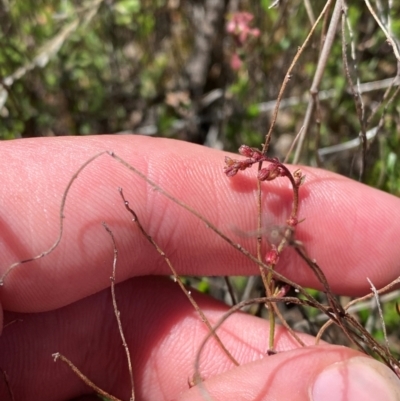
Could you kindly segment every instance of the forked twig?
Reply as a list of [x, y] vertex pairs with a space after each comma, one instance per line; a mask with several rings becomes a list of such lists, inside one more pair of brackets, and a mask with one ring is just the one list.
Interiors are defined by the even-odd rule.
[[118, 325], [119, 332], [126, 355], [128, 366], [129, 374], [131, 385], [131, 396], [130, 400], [133, 401], [135, 400], [134, 389], [134, 384], [132, 366], [129, 348], [127, 344], [123, 330], [120, 316], [120, 312], [118, 309], [115, 292], [116, 271], [118, 252], [116, 245], [115, 238], [113, 233], [109, 227], [103, 222], [104, 227], [109, 234], [112, 240], [114, 253], [113, 266], [112, 277], [110, 278], [111, 282], [111, 292], [112, 296], [113, 308]]
[[75, 374], [80, 379], [97, 393], [107, 398], [112, 401], [123, 401], [108, 393], [97, 386], [86, 377], [70, 360], [58, 352], [51, 355], [53, 356], [55, 363], [58, 359], [60, 360], [68, 366]]
[[[189, 300], [192, 305], [196, 311], [200, 316], [201, 319], [206, 325], [209, 330], [212, 331], [212, 327], [209, 321], [191, 294], [191, 292], [186, 289], [180, 277], [173, 266], [173, 264], [165, 253], [151, 236], [147, 232], [142, 225], [137, 215], [134, 211], [129, 205], [129, 202], [125, 199], [122, 188], [118, 188], [119, 191], [124, 203], [126, 209], [132, 216], [132, 220], [137, 226], [142, 234], [154, 247], [157, 251], [164, 259], [171, 271], [173, 275], [174, 281], [177, 282], [180, 287]], [[216, 334], [214, 337], [218, 344], [231, 361], [237, 366], [240, 365], [227, 349], [224, 345], [219, 337]]]
[[398, 62], [400, 63], [400, 54], [397, 42], [396, 41], [388, 31], [382, 22], [378, 17], [375, 12], [369, 0], [364, 0], [367, 7], [373, 17], [385, 35], [387, 40], [390, 44], [392, 46], [393, 52]]
[[[358, 303], [366, 301], [371, 298], [375, 296], [373, 292], [371, 292], [364, 296], [355, 299], [351, 301], [344, 307], [345, 311], [348, 311], [349, 308], [354, 305]], [[378, 295], [380, 295], [387, 292], [397, 285], [400, 284], [400, 276], [394, 280], [390, 283], [382, 288], [376, 291]], [[320, 329], [316, 337], [316, 342], [314, 343], [318, 344], [324, 332], [333, 322], [329, 319]]]
[[312, 302], [294, 297], [262, 297], [243, 301], [230, 308], [219, 320], [203, 340], [196, 354], [195, 364], [194, 383], [198, 386], [201, 393], [205, 400], [212, 401], [213, 399], [207, 390], [205, 384], [201, 378], [200, 365], [200, 358], [205, 346], [209, 340], [228, 318], [236, 312], [249, 305], [256, 304], [272, 304], [276, 305], [277, 302], [282, 302], [316, 307], [323, 312], [326, 313], [326, 307], [317, 302]]

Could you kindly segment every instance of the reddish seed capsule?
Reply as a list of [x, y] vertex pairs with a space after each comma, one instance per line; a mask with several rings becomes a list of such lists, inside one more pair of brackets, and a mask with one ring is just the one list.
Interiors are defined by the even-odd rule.
[[269, 265], [273, 265], [273, 266], [277, 264], [279, 260], [279, 254], [275, 246], [273, 246], [272, 249], [267, 252], [265, 259], [267, 264]]
[[278, 177], [278, 176], [282, 176], [283, 172], [282, 168], [278, 165], [274, 163], [270, 163], [267, 167], [260, 170], [258, 174], [258, 179], [261, 181], [271, 181]]
[[231, 167], [225, 167], [224, 169], [224, 173], [225, 173], [227, 177], [232, 177], [237, 174], [238, 170], [238, 169], [233, 166], [229, 166]]
[[235, 162], [236, 161], [230, 158], [231, 157], [226, 156], [225, 159], [225, 163], [227, 167], [228, 167], [232, 166]]
[[267, 166], [266, 168], [262, 168], [258, 173], [258, 176], [257, 176], [260, 181], [263, 181], [268, 180], [268, 179], [270, 175], [270, 171]]
[[278, 297], [285, 297], [290, 290], [291, 288], [291, 286], [287, 284], [285, 284], [281, 287], [280, 287], [275, 296]]

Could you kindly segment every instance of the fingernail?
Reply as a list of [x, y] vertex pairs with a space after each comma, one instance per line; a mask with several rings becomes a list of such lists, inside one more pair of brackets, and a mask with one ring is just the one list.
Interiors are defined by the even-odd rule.
[[374, 400], [396, 401], [400, 400], [400, 379], [386, 366], [373, 359], [364, 357], [356, 357], [343, 362], [339, 362], [328, 367], [318, 375], [311, 390], [311, 399], [314, 401], [344, 401], [361, 400], [365, 401]]

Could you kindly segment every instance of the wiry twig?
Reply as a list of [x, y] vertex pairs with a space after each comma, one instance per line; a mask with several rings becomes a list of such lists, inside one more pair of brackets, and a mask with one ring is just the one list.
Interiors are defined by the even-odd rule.
[[203, 340], [196, 354], [195, 365], [194, 382], [198, 385], [203, 397], [207, 400], [213, 400], [213, 399], [207, 390], [204, 383], [201, 378], [200, 365], [200, 358], [206, 344], [213, 335], [222, 325], [226, 320], [236, 312], [249, 305], [258, 304], [272, 304], [276, 305], [276, 303], [281, 302], [303, 305], [313, 306], [326, 313], [326, 307], [317, 302], [312, 302], [294, 297], [262, 297], [243, 301], [230, 308], [219, 320]]
[[5, 273], [0, 277], [0, 286], [2, 286], [6, 277], [10, 274], [13, 269], [20, 265], [40, 259], [48, 255], [56, 249], [60, 242], [63, 234], [64, 224], [63, 220], [65, 219], [64, 212], [66, 201], [69, 191], [73, 183], [78, 177], [81, 172], [90, 164], [96, 159], [107, 152], [103, 152], [99, 153], [94, 156], [90, 158], [75, 172], [70, 180], [67, 185], [62, 197], [59, 215], [59, 232], [58, 237], [53, 245], [47, 250], [33, 257], [20, 261], [14, 263], [6, 269]]
[[[328, 9], [332, 0], [328, 0], [325, 5], [323, 9], [315, 22], [305, 40], [301, 46], [298, 50], [292, 62], [287, 71], [283, 82], [280, 89], [275, 105], [271, 122], [270, 127], [266, 135], [263, 149], [264, 151], [268, 148], [271, 138], [273, 130], [275, 126], [279, 110], [281, 100], [283, 99], [283, 95], [287, 85], [291, 77], [291, 74], [296, 64], [311, 38], [314, 32], [320, 21], [323, 17], [325, 13]], [[301, 138], [304, 136], [302, 134]]]
[[[358, 303], [352, 305], [346, 309], [347, 313], [354, 314], [360, 311], [370, 308], [375, 304], [375, 300], [371, 299], [372, 300], [360, 301], [358, 299]], [[380, 295], [379, 299], [381, 304], [384, 304], [391, 301], [400, 298], [400, 290], [396, 290], [391, 292], [384, 295]], [[312, 319], [315, 322], [322, 322], [327, 320], [327, 316], [321, 314]]]
[[[191, 294], [191, 292], [186, 289], [180, 277], [173, 266], [172, 263], [165, 253], [150, 235], [146, 231], [140, 222], [138, 216], [131, 207], [130, 209], [129, 203], [124, 197], [122, 188], [119, 188], [119, 191], [124, 203], [125, 207], [132, 216], [132, 221], [136, 224], [140, 231], [143, 235], [154, 247], [157, 251], [164, 259], [171, 271], [173, 275], [174, 279], [178, 284], [193, 306], [196, 311], [200, 316], [202, 321], [206, 324], [207, 328], [211, 331], [212, 327], [209, 321]], [[219, 337], [215, 334], [215, 339], [220, 347], [233, 363], [238, 366], [239, 364], [236, 360], [226, 348]]]
[[387, 337], [385, 321], [384, 320], [383, 313], [381, 307], [378, 293], [376, 288], [373, 284], [369, 278], [366, 279], [369, 283], [371, 287], [372, 292], [376, 301], [376, 303], [379, 313], [379, 315], [381, 322], [383, 333], [383, 335], [385, 342], [387, 352], [390, 353], [389, 342]]
[[306, 299], [312, 302], [317, 302], [314, 298], [298, 284], [279, 273], [273, 270], [266, 264], [260, 261], [249, 251], [240, 244], [235, 242], [201, 214], [184, 202], [176, 198], [147, 177], [147, 176], [113, 152], [106, 152], [113, 158], [146, 182], [154, 189], [169, 199], [176, 204], [180, 206], [199, 219], [209, 228], [232, 247], [236, 250], [240, 252], [256, 264], [260, 266], [268, 271], [272, 271], [274, 275], [274, 278], [287, 284], [298, 290]]
[[[333, 10], [330, 23], [319, 59], [310, 90], [311, 95], [308, 104], [303, 123], [304, 129], [297, 144], [293, 163], [295, 164], [299, 162], [300, 156], [306, 135], [308, 134], [309, 127], [311, 122], [311, 118], [314, 110], [316, 99], [318, 95], [319, 86], [321, 82], [328, 58], [333, 44], [336, 31], [340, 18], [342, 7], [342, 0], [336, 0], [335, 6]], [[327, 2], [323, 11], [316, 22], [317, 23], [325, 11], [328, 7], [330, 2]]]
[[97, 393], [107, 398], [112, 401], [121, 401], [121, 400], [114, 396], [108, 393], [97, 386], [86, 377], [70, 360], [58, 352], [51, 355], [53, 356], [55, 362], [59, 359], [69, 367], [83, 382], [91, 388]]
[[1, 371], [3, 375], [4, 381], [6, 385], [7, 390], [10, 401], [15, 401], [15, 399], [10, 383], [8, 375], [6, 371], [0, 368], [0, 372]]
[[[366, 136], [367, 128], [365, 118], [364, 106], [361, 95], [359, 91], [359, 78], [357, 74], [357, 87], [354, 84], [350, 73], [350, 69], [347, 57], [346, 29], [345, 28], [346, 20], [350, 36], [353, 39], [351, 27], [347, 14], [347, 10], [343, 6], [342, 25], [342, 59], [346, 77], [355, 102], [356, 113], [359, 120], [361, 129], [360, 134], [362, 149], [362, 154], [360, 172], [359, 177], [360, 181], [364, 180], [367, 151], [367, 134]], [[352, 55], [354, 70], [357, 73], [357, 64], [355, 59], [354, 44], [352, 39]]]
[[[359, 304], [368, 300], [374, 297], [374, 293], [371, 292], [364, 296], [355, 299], [349, 302], [343, 309], [347, 312], [351, 311], [351, 309], [354, 305]], [[400, 284], [400, 275], [398, 278], [394, 280], [390, 283], [377, 291], [377, 294], [380, 295], [387, 292], [397, 285]], [[319, 342], [324, 332], [333, 322], [329, 320], [329, 321], [324, 324], [319, 331], [319, 332], [316, 337], [316, 345]]]
[[231, 300], [231, 304], [233, 305], [237, 304], [237, 297], [236, 297], [234, 289], [230, 280], [228, 276], [224, 276], [224, 280], [226, 284], [228, 292], [230, 296]]
[[400, 54], [397, 42], [396, 41], [388, 31], [382, 22], [378, 17], [375, 12], [369, 0], [364, 0], [366, 5], [370, 12], [373, 17], [385, 35], [387, 39], [387, 40], [390, 44], [392, 46], [393, 52], [398, 62], [400, 63]]
[[132, 366], [129, 348], [127, 344], [123, 330], [120, 316], [120, 312], [118, 309], [115, 292], [116, 271], [118, 252], [116, 245], [115, 238], [113, 233], [104, 221], [103, 224], [104, 227], [109, 234], [112, 240], [114, 253], [113, 264], [112, 277], [110, 278], [111, 282], [111, 292], [112, 298], [113, 308], [117, 322], [120, 336], [126, 355], [131, 386], [131, 396], [130, 400], [133, 401], [135, 400], [134, 389], [134, 384]]

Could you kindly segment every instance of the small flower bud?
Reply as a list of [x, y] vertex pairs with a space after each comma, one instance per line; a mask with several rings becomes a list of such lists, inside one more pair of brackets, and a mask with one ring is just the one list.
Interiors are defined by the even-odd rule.
[[235, 162], [236, 161], [230, 158], [231, 157], [226, 156], [225, 159], [225, 163], [227, 167], [228, 167], [232, 166]]
[[239, 153], [243, 156], [248, 157], [252, 157], [253, 153], [254, 153], [253, 149], [246, 145], [241, 145], [239, 149]]
[[287, 284], [284, 284], [276, 290], [275, 296], [278, 297], [285, 297], [290, 290], [291, 288], [291, 286]]
[[262, 152], [257, 149], [253, 149], [252, 159], [256, 162], [260, 161], [264, 159], [264, 154], [263, 156]]
[[244, 170], [253, 165], [253, 163], [252, 159], [246, 159], [246, 160], [238, 162], [238, 163], [240, 166], [240, 170]]
[[277, 164], [276, 163], [272, 163], [267, 166], [267, 167], [260, 170], [258, 174], [258, 179], [261, 181], [271, 181], [278, 177], [278, 176], [282, 176], [286, 175], [284, 170]]
[[232, 177], [237, 174], [238, 170], [235, 166], [228, 166], [224, 168], [224, 173], [225, 173], [227, 177]]
[[267, 168], [262, 168], [258, 173], [258, 174], [257, 178], [261, 181], [269, 180], [268, 179], [268, 178], [270, 174], [270, 170]]
[[296, 186], [298, 187], [304, 183], [305, 179], [305, 175], [303, 175], [301, 170], [299, 169], [294, 172], [293, 171], [293, 176]]
[[298, 223], [298, 219], [296, 217], [292, 216], [286, 221], [288, 225], [288, 226], [293, 227], [295, 227]]
[[226, 156], [225, 158], [225, 162], [224, 173], [229, 177], [231, 177], [237, 174], [239, 167], [238, 165], [238, 161], [230, 158], [231, 157]]
[[274, 245], [273, 244], [271, 250], [268, 251], [265, 258], [267, 265], [271, 265], [275, 266], [278, 263], [279, 259], [279, 255], [278, 251]]

